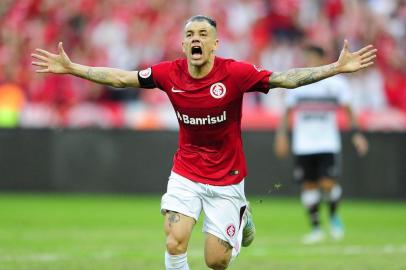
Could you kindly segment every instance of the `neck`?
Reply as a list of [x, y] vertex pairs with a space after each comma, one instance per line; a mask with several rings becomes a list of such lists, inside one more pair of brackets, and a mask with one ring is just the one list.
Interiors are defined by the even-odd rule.
[[214, 65], [215, 56], [213, 55], [212, 55], [207, 62], [200, 66], [192, 65], [188, 60], [188, 69], [189, 73], [192, 78], [199, 79], [204, 77], [209, 74], [212, 69]]

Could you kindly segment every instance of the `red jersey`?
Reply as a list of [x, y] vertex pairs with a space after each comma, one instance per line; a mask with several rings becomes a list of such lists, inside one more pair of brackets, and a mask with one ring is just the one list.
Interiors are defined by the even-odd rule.
[[173, 171], [193, 181], [213, 185], [221, 186], [237, 184], [246, 176], [247, 172], [241, 137], [242, 102], [244, 92], [257, 91], [267, 93], [269, 89], [269, 77], [271, 72], [259, 69], [250, 64], [233, 60], [216, 57], [213, 68], [208, 75], [200, 79], [193, 79], [189, 73], [186, 59], [180, 59], [170, 62], [161, 62], [150, 69], [139, 71], [142, 78], [152, 77], [155, 86], [166, 92], [172, 104], [180, 126], [178, 148], [174, 156]]

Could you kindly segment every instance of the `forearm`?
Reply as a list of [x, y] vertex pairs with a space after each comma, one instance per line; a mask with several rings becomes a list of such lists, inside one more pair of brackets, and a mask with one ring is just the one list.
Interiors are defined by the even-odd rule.
[[354, 112], [351, 108], [350, 106], [345, 106], [345, 110], [347, 114], [347, 116], [350, 122], [350, 127], [352, 131], [357, 132], [359, 131], [359, 127], [358, 123], [357, 118]]
[[98, 83], [107, 85], [118, 88], [130, 87], [139, 87], [139, 85], [136, 71], [127, 71], [113, 68], [103, 67], [93, 67], [72, 63], [69, 69], [69, 74], [92, 81]]
[[270, 77], [270, 85], [273, 89], [273, 87], [289, 88], [294, 88], [313, 83], [321, 80], [335, 75], [339, 73], [338, 66], [337, 62], [331, 64], [317, 67], [305, 68], [297, 68], [288, 70], [284, 72], [274, 72]]
[[280, 136], [287, 136], [288, 130], [288, 121], [290, 114], [291, 109], [288, 109], [282, 116], [279, 123], [277, 130], [277, 135]]

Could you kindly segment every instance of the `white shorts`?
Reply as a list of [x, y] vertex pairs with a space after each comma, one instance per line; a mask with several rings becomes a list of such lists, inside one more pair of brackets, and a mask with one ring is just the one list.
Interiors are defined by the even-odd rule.
[[240, 248], [241, 234], [239, 231], [243, 229], [241, 225], [243, 217], [247, 204], [244, 192], [244, 180], [235, 185], [221, 186], [215, 186], [194, 182], [173, 172], [172, 171], [168, 182], [167, 191], [163, 196], [161, 202], [161, 213], [168, 211], [174, 211], [193, 218], [197, 221], [203, 209], [205, 216], [203, 224], [203, 232], [211, 234], [230, 243], [230, 245], [238, 249]]

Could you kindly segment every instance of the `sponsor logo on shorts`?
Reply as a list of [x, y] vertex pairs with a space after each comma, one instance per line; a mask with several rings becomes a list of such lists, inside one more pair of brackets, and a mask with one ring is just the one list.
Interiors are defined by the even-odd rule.
[[226, 88], [224, 84], [220, 83], [216, 83], [212, 85], [211, 84], [210, 91], [211, 96], [217, 99], [222, 98], [226, 93]]
[[149, 68], [139, 71], [139, 75], [140, 77], [145, 79], [149, 77], [150, 76], [152, 72], [151, 68]]
[[185, 124], [192, 125], [211, 125], [221, 123], [227, 120], [226, 110], [220, 115], [214, 116], [208, 115], [205, 117], [190, 117], [189, 115], [180, 113], [179, 111], [176, 111], [177, 118], [182, 122]]
[[236, 233], [236, 229], [234, 225], [232, 224], [231, 224], [227, 226], [226, 231], [227, 235], [230, 237], [234, 237], [235, 233]]

